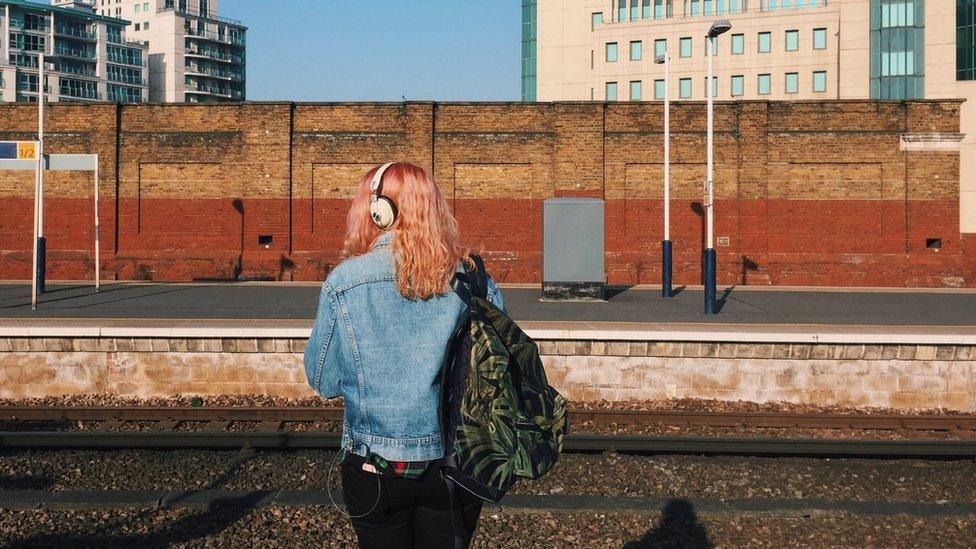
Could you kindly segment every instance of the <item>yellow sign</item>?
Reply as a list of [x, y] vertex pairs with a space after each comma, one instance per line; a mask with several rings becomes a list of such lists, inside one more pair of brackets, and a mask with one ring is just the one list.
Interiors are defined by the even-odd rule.
[[18, 142], [17, 147], [17, 158], [20, 159], [31, 160], [36, 159], [36, 142]]

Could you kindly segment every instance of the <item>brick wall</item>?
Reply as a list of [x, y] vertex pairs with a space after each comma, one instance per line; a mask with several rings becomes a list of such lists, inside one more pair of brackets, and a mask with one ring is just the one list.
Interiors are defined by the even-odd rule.
[[[662, 106], [655, 103], [585, 103], [320, 104], [256, 103], [221, 105], [53, 105], [46, 111], [47, 153], [89, 152], [100, 154], [102, 271], [103, 278], [159, 280], [226, 279], [317, 280], [339, 262], [347, 203], [360, 176], [372, 166], [395, 158], [412, 161], [428, 169], [451, 200], [468, 244], [484, 253], [496, 278], [510, 283], [540, 280], [543, 200], [556, 196], [597, 196], [607, 200], [606, 254], [609, 283], [659, 283], [660, 242], [662, 238]], [[976, 237], [959, 234], [959, 152], [900, 150], [903, 133], [958, 133], [959, 101], [884, 102], [830, 101], [824, 102], [721, 102], [716, 105], [716, 234], [729, 244], [717, 246], [720, 283], [798, 285], [976, 286]], [[704, 225], [701, 191], [705, 170], [705, 104], [690, 101], [672, 106], [672, 239], [675, 243], [675, 283], [692, 284], [699, 282]], [[45, 221], [51, 280], [93, 277], [91, 174], [49, 173], [46, 180]], [[0, 279], [28, 278], [33, 182], [31, 172], [0, 172]], [[30, 105], [0, 105], [0, 140], [32, 139], [37, 113]], [[926, 249], [926, 239], [941, 239], [942, 249]]]

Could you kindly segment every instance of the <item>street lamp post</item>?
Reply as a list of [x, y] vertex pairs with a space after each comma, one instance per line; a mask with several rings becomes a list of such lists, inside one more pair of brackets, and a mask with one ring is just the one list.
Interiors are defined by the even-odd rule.
[[664, 195], [663, 209], [664, 225], [664, 235], [662, 243], [662, 297], [669, 298], [673, 296], [672, 282], [673, 248], [670, 238], [670, 127], [669, 114], [670, 106], [669, 93], [670, 81], [669, 58], [667, 52], [656, 57], [655, 63], [664, 65], [664, 81], [664, 181], [663, 189]]
[[731, 23], [727, 20], [718, 20], [711, 25], [707, 35], [708, 43], [706, 49], [708, 61], [708, 77], [706, 87], [707, 109], [707, 171], [705, 184], [706, 190], [706, 219], [707, 245], [704, 256], [705, 314], [716, 314], [716, 309], [715, 295], [716, 291], [716, 254], [713, 243], [714, 234], [714, 204], [713, 159], [713, 92], [714, 88], [713, 61], [713, 50], [715, 38], [731, 29]]

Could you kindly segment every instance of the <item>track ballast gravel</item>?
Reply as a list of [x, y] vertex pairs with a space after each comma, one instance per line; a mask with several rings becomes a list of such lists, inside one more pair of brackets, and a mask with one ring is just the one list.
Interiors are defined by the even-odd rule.
[[[825, 516], [798, 517], [714, 515], [698, 516], [692, 507], [678, 500], [667, 505], [661, 513], [567, 513], [503, 511], [485, 508], [472, 546], [490, 548], [566, 547], [683, 548], [727, 547], [889, 547], [970, 547], [976, 533], [976, 518], [933, 518]], [[10, 548], [59, 547], [113, 548], [118, 547], [353, 547], [355, 538], [348, 520], [329, 507], [252, 509], [235, 508], [111, 511], [0, 511], [0, 545]]]
[[[530, 495], [615, 495], [635, 497], [679, 497], [709, 499], [818, 499], [864, 502], [879, 501], [976, 503], [976, 462], [969, 460], [938, 461], [906, 460], [763, 458], [728, 456], [634, 456], [609, 453], [604, 455], [564, 454], [555, 468], [537, 481], [518, 483], [512, 493]], [[339, 473], [334, 473], [331, 484], [327, 479], [334, 452], [324, 451], [257, 452], [184, 450], [178, 451], [121, 450], [109, 452], [87, 451], [43, 451], [0, 452], [0, 489], [91, 490], [169, 490], [192, 489], [251, 490], [319, 490], [337, 486]]]

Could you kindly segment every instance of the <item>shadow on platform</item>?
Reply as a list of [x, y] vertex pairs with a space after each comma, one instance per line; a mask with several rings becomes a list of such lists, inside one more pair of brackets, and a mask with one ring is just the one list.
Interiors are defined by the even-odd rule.
[[699, 549], [711, 549], [715, 547], [709, 538], [705, 529], [699, 520], [691, 502], [683, 499], [673, 499], [666, 504], [658, 523], [654, 528], [648, 531], [638, 540], [629, 542], [624, 545], [624, 549], [676, 548]]

